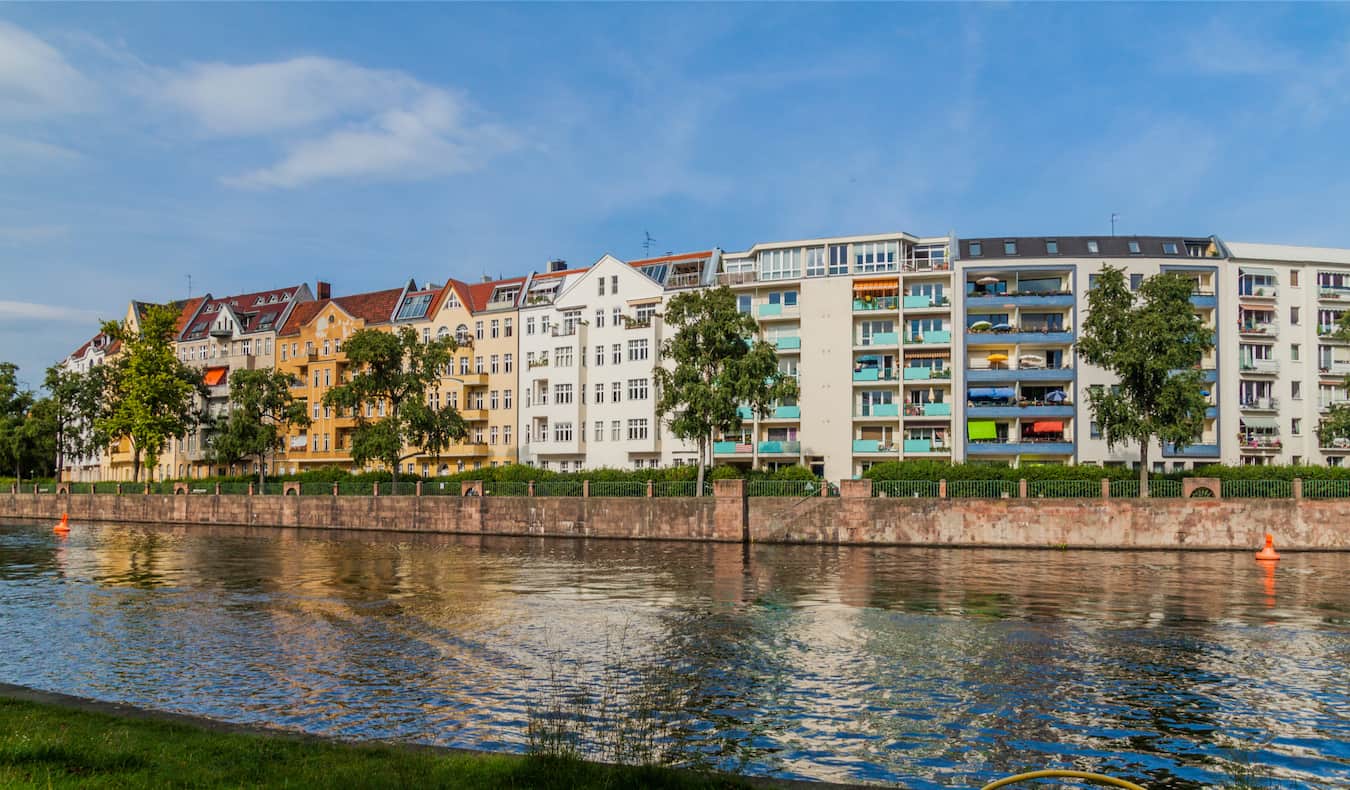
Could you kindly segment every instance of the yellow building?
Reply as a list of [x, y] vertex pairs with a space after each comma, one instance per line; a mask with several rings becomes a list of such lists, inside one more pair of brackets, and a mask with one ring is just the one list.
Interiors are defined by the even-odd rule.
[[515, 463], [517, 459], [516, 413], [517, 305], [525, 277], [470, 284], [451, 279], [431, 298], [410, 295], [405, 309], [418, 310], [412, 299], [424, 300], [425, 312], [415, 325], [423, 339], [454, 337], [458, 345], [450, 369], [428, 396], [433, 408], [448, 404], [458, 409], [468, 425], [468, 435], [464, 441], [442, 453], [439, 458], [422, 454], [407, 462], [405, 471], [428, 476]]
[[415, 286], [410, 283], [403, 288], [297, 303], [277, 337], [276, 368], [291, 374], [295, 382], [293, 395], [306, 401], [312, 423], [308, 428], [291, 431], [271, 473], [293, 473], [324, 466], [353, 467], [349, 452], [351, 431], [356, 427], [356, 418], [339, 414], [322, 403], [324, 394], [347, 376], [347, 360], [343, 348], [344, 341], [357, 331], [368, 328], [390, 331], [396, 310]]

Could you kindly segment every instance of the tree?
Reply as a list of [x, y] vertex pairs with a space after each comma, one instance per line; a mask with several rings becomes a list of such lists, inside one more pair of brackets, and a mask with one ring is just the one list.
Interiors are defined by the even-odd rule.
[[139, 481], [142, 458], [152, 470], [172, 437], [181, 437], [201, 422], [197, 396], [204, 402], [206, 395], [200, 372], [186, 365], [178, 358], [173, 344], [179, 312], [169, 306], [156, 305], [148, 307], [141, 317], [139, 330], [114, 322], [104, 322], [103, 333], [122, 344], [122, 352], [115, 360], [103, 366], [102, 408], [95, 420], [95, 429], [100, 441], [109, 444], [124, 439], [131, 442], [133, 456], [133, 480]]
[[70, 459], [83, 457], [97, 450], [91, 424], [98, 410], [99, 376], [93, 371], [84, 373], [66, 368], [58, 364], [47, 368], [43, 384], [50, 404], [53, 462], [59, 475]]
[[[416, 447], [423, 441], [437, 438], [434, 431], [425, 430], [432, 425], [423, 415], [428, 388], [439, 379], [450, 363], [451, 355], [458, 347], [453, 338], [447, 337], [423, 343], [412, 328], [404, 327], [394, 333], [371, 329], [360, 329], [344, 342], [343, 348], [353, 371], [350, 380], [327, 391], [324, 396], [324, 405], [351, 411], [358, 422], [351, 439], [351, 455], [358, 465], [377, 459], [389, 468], [396, 483], [400, 462], [419, 453], [403, 453], [404, 447]], [[384, 416], [373, 421], [365, 415], [365, 407], [380, 408], [386, 408]]]
[[464, 438], [467, 434], [467, 426], [457, 409], [448, 404], [437, 408], [423, 401], [409, 403], [405, 406], [410, 446], [421, 448], [424, 452], [432, 455], [437, 468], [442, 454], [448, 447]]
[[23, 388], [17, 377], [19, 368], [14, 363], [0, 362], [0, 460], [6, 469], [13, 469], [16, 478], [22, 479], [22, 473], [27, 454], [27, 433], [24, 429], [28, 414], [34, 403], [34, 398], [31, 392]]
[[1088, 295], [1088, 311], [1077, 347], [1083, 360], [1114, 373], [1119, 386], [1089, 389], [1090, 409], [1110, 447], [1136, 441], [1140, 448], [1140, 496], [1148, 496], [1149, 442], [1155, 439], [1180, 449], [1194, 443], [1202, 436], [1207, 402], [1203, 393], [1204, 383], [1199, 367], [1205, 353], [1213, 347], [1212, 329], [1204, 326], [1190, 302], [1193, 282], [1180, 274], [1164, 273], [1145, 279], [1136, 296], [1128, 287], [1123, 269], [1104, 265]]
[[227, 465], [252, 457], [257, 459], [260, 492], [264, 484], [267, 455], [275, 456], [291, 427], [307, 427], [312, 423], [306, 412], [306, 402], [292, 395], [292, 377], [284, 371], [259, 370], [236, 370], [230, 375], [229, 390], [230, 412], [211, 435], [208, 453], [209, 463]]
[[798, 396], [796, 380], [779, 370], [776, 350], [764, 340], [753, 340], [759, 327], [751, 315], [738, 311], [736, 295], [725, 286], [716, 289], [682, 292], [669, 301], [663, 319], [677, 331], [660, 346], [658, 362], [671, 364], [671, 368], [660, 364], [655, 371], [657, 394], [656, 411], [677, 438], [698, 443], [697, 491], [701, 494], [715, 434], [738, 431], [743, 423], [738, 407], [745, 405], [762, 418], [775, 402]]

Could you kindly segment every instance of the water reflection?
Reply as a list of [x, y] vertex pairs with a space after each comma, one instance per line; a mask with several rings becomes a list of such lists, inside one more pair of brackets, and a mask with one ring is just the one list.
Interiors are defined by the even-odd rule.
[[1350, 554], [1289, 554], [1275, 567], [1260, 567], [1245, 553], [1140, 553], [789, 547], [333, 533], [264, 529], [79, 527], [63, 542], [39, 525], [0, 526], [0, 603], [6, 639], [0, 653], [0, 680], [84, 695], [351, 737], [376, 737], [522, 750], [529, 710], [558, 657], [591, 671], [614, 656], [617, 633], [630, 664], [656, 667], [680, 710], [680, 747], [690, 761], [788, 777], [903, 783], [915, 787], [968, 787], [1003, 773], [1049, 764], [1112, 771], [1157, 787], [1196, 788], [1221, 781], [1237, 748], [1263, 772], [1290, 786], [1346, 786], [1350, 777], [1350, 700], [1344, 682], [1350, 644]]

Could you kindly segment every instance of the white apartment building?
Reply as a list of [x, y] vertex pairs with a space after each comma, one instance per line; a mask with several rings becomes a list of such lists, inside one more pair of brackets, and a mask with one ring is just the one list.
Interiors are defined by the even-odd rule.
[[626, 262], [607, 254], [586, 270], [555, 269], [528, 279], [520, 309], [520, 449], [522, 462], [557, 471], [602, 468], [652, 468], [694, 462], [697, 448], [672, 436], [655, 413], [656, 391], [653, 373], [666, 332], [661, 316], [663, 306], [676, 291], [705, 285], [714, 271], [720, 254], [716, 250]]
[[[65, 370], [76, 373], [85, 373], [105, 363], [108, 356], [117, 350], [113, 346], [120, 345], [100, 331], [60, 363]], [[104, 479], [105, 456], [101, 454], [86, 454], [88, 455], [62, 457], [57, 472], [61, 479], [71, 482], [92, 482]], [[65, 430], [87, 432], [91, 429], [87, 424], [76, 426], [66, 426]]]
[[778, 348], [781, 370], [797, 378], [800, 399], [777, 404], [765, 418], [744, 410], [745, 424], [738, 436], [724, 436], [714, 447], [715, 462], [764, 468], [801, 464], [829, 478], [850, 477], [881, 461], [924, 458], [949, 460], [961, 449], [953, 430], [953, 394], [963, 387], [960, 366], [954, 366], [953, 310], [960, 310], [962, 293], [952, 287], [952, 237], [922, 237], [897, 233], [761, 243], [744, 252], [724, 254], [715, 284], [729, 286], [737, 295], [741, 310], [756, 315], [763, 337]]

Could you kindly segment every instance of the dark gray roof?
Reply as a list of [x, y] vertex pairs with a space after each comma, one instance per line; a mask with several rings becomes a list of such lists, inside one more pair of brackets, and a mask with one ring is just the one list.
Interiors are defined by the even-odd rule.
[[[1141, 236], [1109, 236], [1063, 236], [963, 238], [959, 240], [960, 256], [965, 261], [975, 261], [987, 259], [1103, 258], [1151, 257], [1156, 258], [1188, 258], [1187, 245], [1201, 245], [1207, 252], [1212, 244], [1218, 255], [1201, 255], [1210, 258], [1225, 257], [1222, 245], [1208, 236], [1171, 237]], [[1005, 254], [1005, 242], [1016, 242], [1016, 254]], [[981, 254], [972, 256], [970, 248], [972, 242], [981, 244]], [[1047, 242], [1057, 242], [1058, 253], [1048, 253]], [[1174, 255], [1164, 251], [1164, 244], [1174, 244], [1177, 251]], [[1130, 248], [1131, 241], [1138, 244], [1139, 252], [1135, 253]], [[1088, 242], [1096, 242], [1097, 252], [1090, 251]]]

